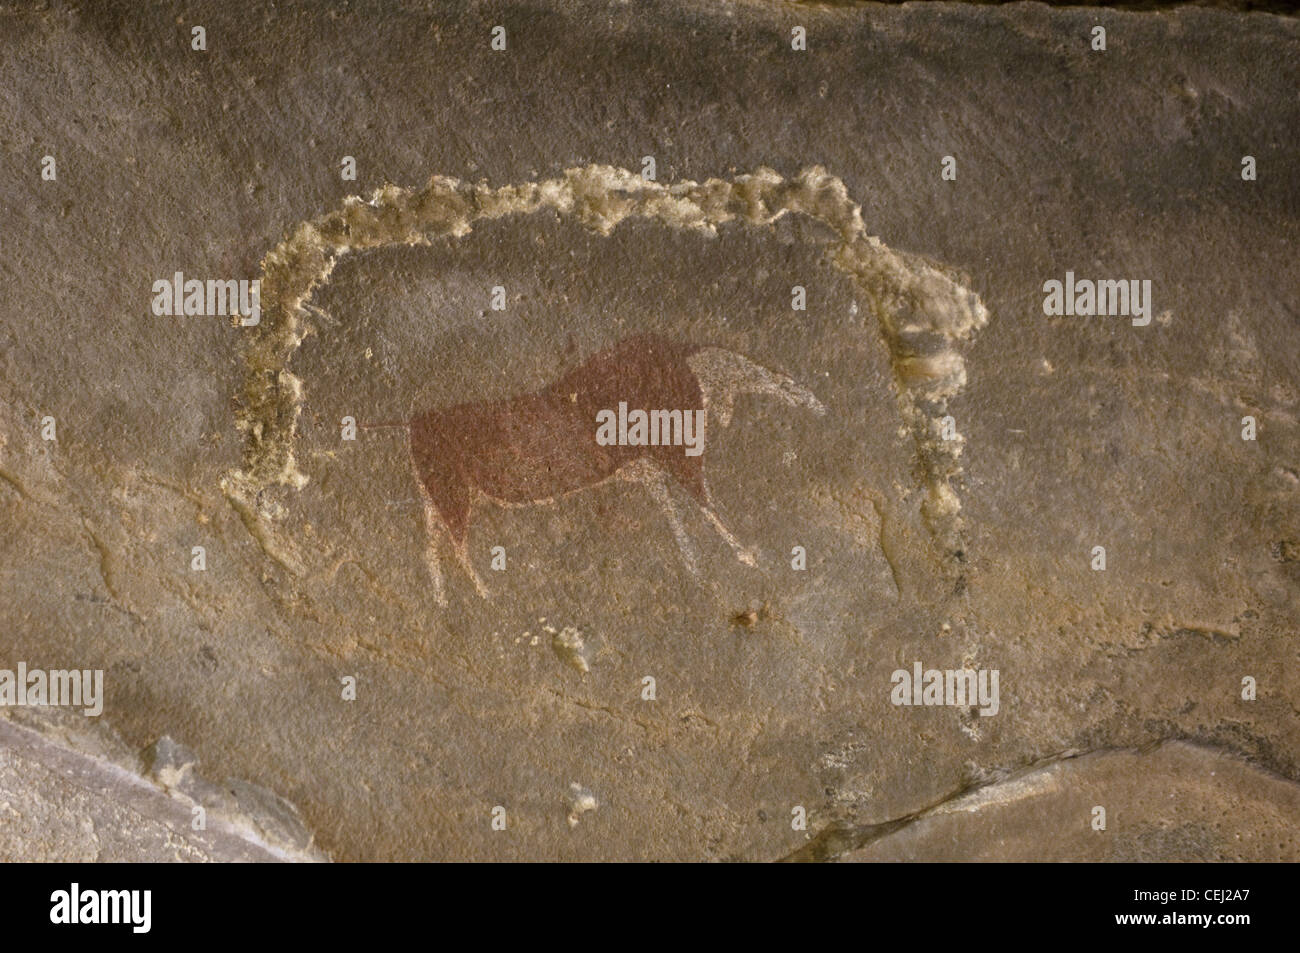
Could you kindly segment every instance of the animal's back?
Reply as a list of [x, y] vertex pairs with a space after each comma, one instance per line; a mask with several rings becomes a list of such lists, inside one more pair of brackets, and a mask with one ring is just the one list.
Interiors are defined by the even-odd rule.
[[[682, 455], [681, 447], [600, 446], [595, 440], [597, 412], [616, 411], [621, 401], [631, 409], [702, 410], [703, 392], [686, 359], [698, 349], [651, 335], [637, 335], [599, 352], [540, 391], [508, 399], [456, 405], [419, 414], [412, 421], [411, 440], [414, 463], [436, 504], [449, 493], [434, 486], [439, 481], [473, 485], [495, 500], [512, 503], [536, 502], [598, 483], [638, 457]], [[446, 500], [454, 512], [461, 501]]]

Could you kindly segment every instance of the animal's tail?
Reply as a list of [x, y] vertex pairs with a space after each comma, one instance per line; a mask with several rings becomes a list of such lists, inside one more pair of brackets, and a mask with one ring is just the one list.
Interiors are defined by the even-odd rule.
[[709, 416], [725, 427], [729, 425], [736, 396], [740, 394], [755, 393], [775, 396], [791, 405], [807, 408], [820, 416], [826, 414], [826, 408], [811, 392], [787, 376], [767, 369], [734, 352], [716, 348], [702, 348], [688, 358], [688, 363], [699, 381], [704, 395]]

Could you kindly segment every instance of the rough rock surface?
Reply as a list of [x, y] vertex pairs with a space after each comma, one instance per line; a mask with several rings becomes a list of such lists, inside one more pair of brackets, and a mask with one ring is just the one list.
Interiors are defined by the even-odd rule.
[[[534, 3], [173, 4], [0, 5], [0, 197], [0, 668], [103, 669], [104, 724], [134, 761], [0, 718], [0, 852], [5, 858], [252, 857], [263, 850], [235, 825], [224, 842], [187, 834], [191, 802], [210, 797], [288, 838], [280, 856], [338, 859], [1299, 859], [1300, 619], [1300, 158], [1300, 21], [1270, 14], [1189, 8], [1160, 12], [935, 3], [831, 8], [750, 2]], [[719, 525], [679, 491], [674, 510], [646, 480], [612, 480], [539, 505], [473, 507], [465, 550], [485, 596], [445, 542], [431, 571], [424, 501], [400, 423], [443, 406], [503, 401], [545, 388], [604, 349], [640, 334], [736, 354], [790, 384], [753, 388], [710, 414], [705, 466]], [[194, 277], [263, 280], [262, 322], [153, 313], [154, 281]], [[1045, 316], [1043, 284], [1066, 275], [1151, 281], [1153, 318]], [[892, 674], [915, 664], [999, 672], [999, 708], [893, 705]], [[248, 782], [186, 789], [191, 757], [212, 777]], [[554, 466], [577, 467], [576, 443], [563, 443]], [[1093, 25], [1106, 25], [1107, 50], [1089, 48]], [[808, 50], [791, 50], [792, 26], [807, 28]]]
[[116, 736], [99, 724], [78, 723], [78, 716], [50, 718], [44, 711], [36, 716], [0, 719], [0, 808], [6, 820], [0, 827], [0, 859], [6, 862], [38, 860], [113, 862], [218, 861], [325, 861], [294, 809], [271, 792], [235, 779], [216, 786], [198, 776], [194, 754], [165, 737], [148, 751], [148, 766]]

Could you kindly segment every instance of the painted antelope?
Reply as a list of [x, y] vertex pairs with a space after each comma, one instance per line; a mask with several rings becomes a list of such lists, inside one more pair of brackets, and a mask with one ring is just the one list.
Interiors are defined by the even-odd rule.
[[[643, 484], [665, 511], [687, 567], [697, 573], [697, 553], [682, 524], [673, 497], [674, 486], [688, 494], [742, 563], [754, 565], [754, 555], [740, 544], [716, 514], [704, 471], [704, 435], [709, 417], [724, 427], [729, 424], [736, 396], [750, 393], [767, 394], [822, 415], [826, 410], [814, 395], [787, 377], [764, 368], [735, 353], [715, 348], [676, 344], [655, 335], [637, 335], [597, 353], [546, 388], [509, 399], [462, 404], [417, 413], [406, 423], [394, 425], [408, 430], [411, 463], [424, 503], [429, 542], [426, 560], [439, 605], [447, 604], [438, 541], [449, 537], [456, 558], [483, 597], [488, 594], [468, 555], [468, 533], [473, 509], [484, 499], [506, 507], [539, 504], [618, 478]], [[625, 412], [628, 407], [646, 410], [653, 426], [640, 442], [624, 441]], [[619, 408], [619, 440], [598, 439], [598, 422], [611, 423], [613, 408]]]

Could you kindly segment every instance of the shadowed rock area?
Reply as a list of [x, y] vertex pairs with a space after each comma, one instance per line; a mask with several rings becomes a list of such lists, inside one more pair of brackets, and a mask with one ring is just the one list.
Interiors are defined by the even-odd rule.
[[[789, 859], [816, 860], [832, 854], [857, 862], [908, 861], [1202, 862], [1287, 861], [1297, 856], [1295, 817], [1300, 807], [1296, 786], [1219, 752], [1182, 742], [1166, 742], [1147, 750], [1098, 751], [1080, 755], [1069, 753], [1047, 765], [1038, 766], [956, 796], [910, 817], [857, 829], [828, 829]], [[1098, 825], [1079, 826], [1079, 816], [1096, 817]], [[1056, 838], [1043, 838], [1047, 829], [1060, 832]]]
[[[1161, 11], [949, 4], [810, 6], [741, 2], [320, 4], [234, 9], [223, 3], [0, 4], [0, 197], [0, 669], [103, 670], [103, 714], [0, 709], [0, 850], [3, 859], [666, 860], [1297, 860], [1300, 767], [1300, 471], [1299, 22], [1269, 13], [1187, 7]], [[627, 393], [636, 408], [707, 412], [701, 456], [601, 445], [590, 411]], [[260, 322], [211, 313], [155, 314], [155, 282], [184, 278], [261, 281]], [[1148, 315], [1044, 313], [1045, 282], [1149, 280]], [[920, 670], [997, 673], [998, 699], [932, 698], [896, 681]], [[194, 804], [226, 820], [192, 831]]]

